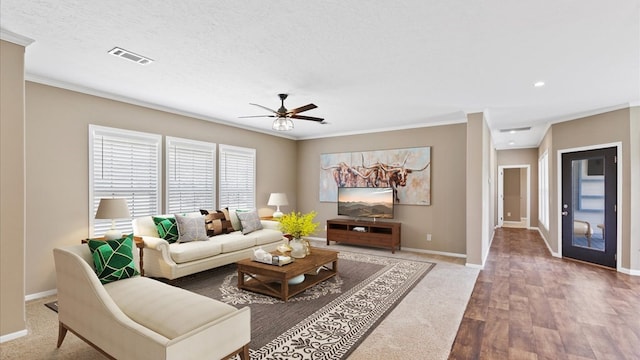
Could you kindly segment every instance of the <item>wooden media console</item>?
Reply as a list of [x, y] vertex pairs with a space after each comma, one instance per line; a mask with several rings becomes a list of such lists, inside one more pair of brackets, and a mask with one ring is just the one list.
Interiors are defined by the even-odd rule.
[[340, 243], [369, 246], [378, 247], [390, 248], [392, 253], [395, 253], [395, 249], [401, 250], [401, 223], [397, 222], [381, 221], [369, 221], [345, 219], [332, 219], [327, 221], [327, 246], [332, 241]]

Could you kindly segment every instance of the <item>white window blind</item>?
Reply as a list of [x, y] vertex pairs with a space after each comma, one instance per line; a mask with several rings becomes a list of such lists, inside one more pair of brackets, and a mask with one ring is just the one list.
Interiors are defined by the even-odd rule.
[[539, 211], [538, 218], [541, 224], [547, 229], [549, 229], [549, 175], [548, 152], [545, 151], [539, 159], [538, 177], [539, 191]]
[[166, 137], [166, 155], [167, 163], [166, 167], [167, 185], [167, 214], [198, 211], [200, 209], [215, 209], [215, 160], [216, 144], [172, 137]]
[[255, 175], [256, 153], [255, 149], [239, 147], [221, 144], [219, 148], [219, 207], [233, 209], [251, 209], [255, 208]]
[[[101, 198], [126, 198], [131, 216], [136, 217], [156, 214], [160, 213], [160, 191], [161, 135], [90, 125], [89, 130], [89, 190], [90, 236], [102, 236], [111, 226], [111, 220], [99, 220], [94, 218]], [[126, 234], [132, 232], [131, 219], [116, 219], [116, 228]]]

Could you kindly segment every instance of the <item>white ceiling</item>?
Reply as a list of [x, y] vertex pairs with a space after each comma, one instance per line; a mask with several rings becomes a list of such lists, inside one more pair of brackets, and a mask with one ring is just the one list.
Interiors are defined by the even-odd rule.
[[[3, 30], [36, 40], [26, 48], [26, 70], [28, 79], [296, 139], [306, 139], [347, 134], [418, 127], [466, 121], [465, 113], [485, 111], [497, 149], [536, 147], [549, 124], [639, 103], [640, 99], [640, 0], [592, 1], [576, 0], [388, 1], [200, 0], [166, 1], [150, 0], [1, 0], [0, 5], [0, 25]], [[239, 116], [268, 114], [250, 101], [276, 110], [279, 106], [278, 93], [290, 93], [284, 105], [290, 109], [314, 102], [319, 108], [301, 114], [325, 118], [328, 125], [294, 119], [295, 130], [283, 134], [271, 131], [271, 118], [239, 119]], [[142, 66], [106, 53], [117, 46], [155, 60], [151, 65]], [[517, 134], [501, 133], [499, 129], [531, 126], [533, 130]], [[544, 80], [545, 87], [535, 88], [533, 83]]]

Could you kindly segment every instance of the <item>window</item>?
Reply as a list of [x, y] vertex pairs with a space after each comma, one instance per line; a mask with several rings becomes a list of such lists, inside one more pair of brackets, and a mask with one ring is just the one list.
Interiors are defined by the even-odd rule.
[[219, 148], [219, 162], [220, 166], [219, 173], [219, 208], [227, 207], [231, 209], [251, 209], [255, 208], [255, 169], [256, 151], [255, 149], [239, 147], [221, 144]]
[[547, 229], [549, 229], [549, 172], [548, 153], [546, 150], [539, 159], [538, 179], [539, 189], [539, 211], [538, 218], [542, 225]]
[[216, 144], [172, 137], [166, 137], [166, 157], [167, 209], [166, 213], [177, 213], [198, 211], [198, 209], [215, 209], [215, 160]]
[[[132, 218], [160, 213], [160, 187], [161, 139], [160, 135], [89, 125], [89, 190], [90, 236], [102, 236], [111, 226], [111, 221], [94, 219], [95, 214], [101, 198], [126, 198]], [[124, 233], [132, 233], [131, 219], [116, 219], [116, 227]]]

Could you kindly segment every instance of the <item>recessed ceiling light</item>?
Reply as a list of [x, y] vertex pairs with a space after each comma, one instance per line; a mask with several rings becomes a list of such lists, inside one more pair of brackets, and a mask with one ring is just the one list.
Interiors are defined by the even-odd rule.
[[545, 83], [544, 81], [539, 81], [534, 83], [534, 87], [542, 87], [546, 84]]
[[515, 142], [514, 141], [510, 141], [508, 144], [511, 146], [515, 145]]

